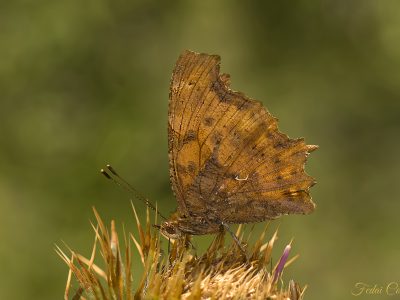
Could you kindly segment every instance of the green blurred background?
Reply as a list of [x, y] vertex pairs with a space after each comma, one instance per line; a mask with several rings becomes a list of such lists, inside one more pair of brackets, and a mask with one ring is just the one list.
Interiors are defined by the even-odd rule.
[[[133, 222], [128, 195], [103, 177], [97, 171], [109, 162], [136, 187], [159, 205], [166, 215], [177, 206], [169, 185], [167, 146], [167, 111], [169, 82], [174, 63], [183, 49], [222, 55], [222, 71], [232, 74], [232, 87], [262, 101], [280, 121], [280, 129], [292, 137], [305, 136], [308, 143], [321, 145], [311, 156], [306, 170], [319, 181], [311, 191], [318, 206], [316, 212], [308, 216], [288, 216], [272, 223], [272, 228], [280, 227], [280, 239], [276, 247], [279, 253], [291, 237], [295, 238], [293, 252], [302, 255], [286, 272], [285, 277], [309, 285], [306, 299], [352, 299], [351, 291], [357, 281], [385, 286], [390, 281], [400, 282], [399, 200], [400, 140], [400, 3], [396, 1], [350, 1], [346, 0], [314, 1], [150, 1], [17, 1], [0, 4], [0, 265], [0, 299], [61, 299], [68, 269], [54, 252], [54, 243], [62, 244], [61, 239], [88, 256], [94, 238], [89, 221], [94, 219], [90, 208], [94, 204], [108, 223], [113, 217], [133, 231]], [[203, 248], [208, 238], [195, 241]], [[388, 299], [385, 294], [370, 299]], [[137, 204], [140, 214], [144, 212], [143, 205]]]

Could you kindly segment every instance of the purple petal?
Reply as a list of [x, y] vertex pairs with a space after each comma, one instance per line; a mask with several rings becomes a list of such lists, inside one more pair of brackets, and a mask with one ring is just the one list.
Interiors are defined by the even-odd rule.
[[273, 283], [275, 283], [277, 281], [281, 274], [283, 270], [289, 255], [291, 248], [291, 244], [288, 244], [285, 248], [283, 253], [278, 264], [274, 273]]

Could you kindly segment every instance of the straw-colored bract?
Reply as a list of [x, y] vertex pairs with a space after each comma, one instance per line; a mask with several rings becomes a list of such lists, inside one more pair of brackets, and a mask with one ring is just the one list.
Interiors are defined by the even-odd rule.
[[[69, 299], [225, 299], [302, 299], [305, 289], [300, 287], [291, 279], [288, 284], [283, 283], [281, 276], [283, 269], [294, 261], [298, 256], [288, 259], [290, 244], [286, 247], [280, 260], [271, 271], [271, 259], [272, 249], [277, 238], [276, 231], [268, 241], [264, 241], [267, 227], [252, 246], [245, 241], [241, 225], [236, 233], [245, 247], [248, 254], [246, 259], [238, 246], [233, 242], [226, 246], [224, 240], [225, 232], [221, 231], [214, 239], [204, 254], [197, 255], [190, 242], [188, 236], [180, 240], [171, 241], [171, 246], [168, 254], [161, 250], [160, 242], [163, 238], [157, 229], [153, 228], [148, 209], [145, 227], [140, 221], [132, 205], [137, 225], [137, 230], [135, 234], [123, 232], [124, 243], [122, 247], [113, 220], [109, 231], [94, 208], [97, 225], [92, 225], [95, 232], [95, 240], [91, 257], [87, 258], [70, 249], [70, 256], [56, 246], [57, 253], [69, 267], [69, 271], [64, 298]], [[138, 287], [133, 287], [133, 273], [136, 267], [132, 265], [132, 251], [138, 251], [143, 265], [143, 273], [134, 275], [141, 278]], [[104, 261], [104, 268], [99, 267], [95, 262], [99, 253]], [[78, 287], [71, 288], [76, 280]], [[135, 246], [136, 250], [132, 249], [132, 241]], [[135, 235], [139, 236], [138, 240]]]

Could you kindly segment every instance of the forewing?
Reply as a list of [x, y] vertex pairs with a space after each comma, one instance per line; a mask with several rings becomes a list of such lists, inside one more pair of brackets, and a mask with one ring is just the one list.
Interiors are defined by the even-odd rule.
[[308, 190], [315, 181], [304, 172], [304, 164], [308, 154], [316, 146], [307, 146], [302, 139], [293, 140], [278, 131], [276, 119], [259, 103], [238, 92], [233, 91], [228, 87], [229, 75], [219, 75], [220, 57], [186, 51], [179, 57], [171, 82], [169, 116], [169, 149], [171, 182], [178, 201], [180, 211], [186, 214], [199, 215], [210, 215], [222, 221], [236, 223], [250, 222], [271, 219], [283, 214], [296, 213], [308, 213], [315, 209]]
[[[170, 90], [169, 111], [168, 118], [169, 122], [168, 133], [168, 137], [171, 185], [178, 202], [178, 209], [183, 213], [187, 213], [187, 209], [186, 200], [189, 187], [193, 185], [200, 169], [200, 162], [206, 158], [204, 154], [206, 147], [201, 147], [199, 139], [200, 122], [203, 120], [206, 110], [213, 107], [212, 103], [214, 96], [210, 92], [211, 88], [210, 83], [218, 74], [216, 67], [220, 60], [219, 56], [214, 55], [196, 54], [186, 50], [178, 59], [172, 75]], [[200, 148], [203, 152], [203, 158], [201, 153]]]

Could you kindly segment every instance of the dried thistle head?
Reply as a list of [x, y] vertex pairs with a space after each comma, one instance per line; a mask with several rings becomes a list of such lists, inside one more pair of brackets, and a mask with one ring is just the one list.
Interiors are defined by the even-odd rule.
[[[65, 295], [65, 299], [70, 299], [73, 275], [78, 285], [78, 289], [74, 292], [73, 299], [211, 299], [302, 299], [304, 291], [292, 280], [287, 284], [283, 284], [280, 279], [284, 268], [294, 261], [297, 256], [289, 260], [290, 243], [285, 249], [278, 263], [274, 268], [270, 269], [272, 249], [277, 238], [277, 231], [273, 235], [268, 242], [264, 242], [267, 227], [253, 245], [244, 242], [241, 225], [237, 230], [236, 234], [245, 246], [250, 258], [245, 258], [236, 243], [225, 245], [224, 238], [226, 234], [222, 231], [217, 235], [204, 254], [199, 255], [193, 250], [188, 235], [172, 241], [169, 253], [164, 253], [160, 247], [161, 239], [160, 232], [151, 225], [149, 210], [143, 227], [133, 207], [134, 214], [136, 219], [138, 239], [131, 233], [127, 236], [124, 231], [124, 246], [122, 250], [120, 244], [114, 221], [112, 221], [110, 231], [106, 227], [96, 210], [94, 210], [98, 226], [93, 226], [95, 233], [95, 240], [91, 257], [87, 258], [69, 249], [71, 253], [70, 258], [57, 246], [56, 251], [68, 266], [69, 270]], [[144, 269], [138, 286], [133, 289], [132, 257], [131, 240], [140, 256]], [[100, 268], [95, 262], [96, 256], [99, 251], [104, 262], [104, 268]]]

